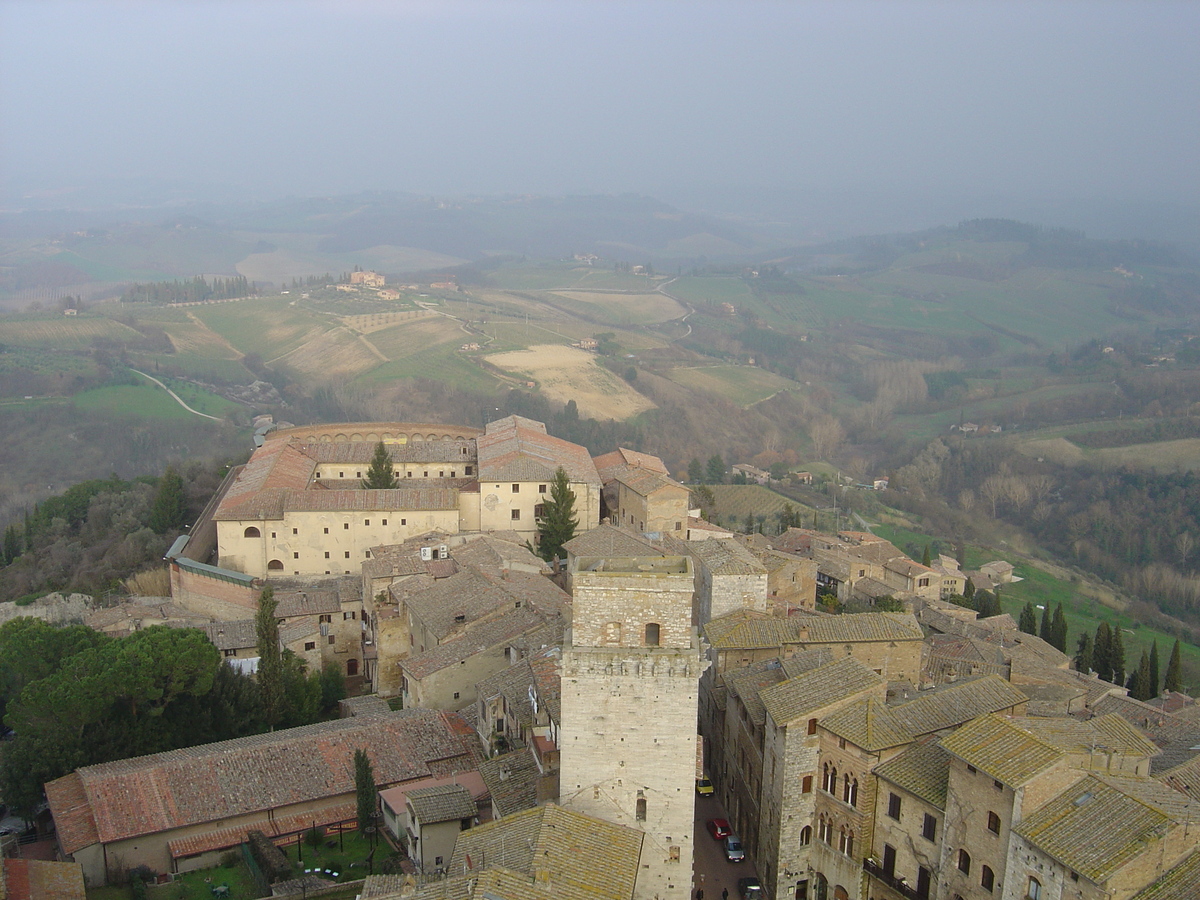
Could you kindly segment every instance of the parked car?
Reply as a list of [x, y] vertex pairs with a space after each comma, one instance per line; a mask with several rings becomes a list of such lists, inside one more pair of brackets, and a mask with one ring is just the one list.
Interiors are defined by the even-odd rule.
[[712, 781], [707, 778], [701, 778], [696, 780], [696, 793], [701, 796], [711, 796], [714, 792], [714, 787]]
[[728, 821], [723, 819], [712, 819], [707, 821], [707, 828], [714, 839], [719, 841], [724, 839], [732, 833], [732, 829]]
[[724, 841], [724, 850], [727, 861], [733, 863], [744, 861], [745, 855], [740, 838], [735, 834], [729, 834]]
[[757, 877], [745, 877], [738, 880], [737, 884], [740, 900], [760, 900], [764, 896], [761, 883]]

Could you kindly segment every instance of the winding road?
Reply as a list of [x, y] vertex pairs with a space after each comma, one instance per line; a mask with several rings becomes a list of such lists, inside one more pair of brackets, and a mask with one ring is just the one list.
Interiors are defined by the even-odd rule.
[[172, 390], [162, 382], [156, 378], [138, 370], [130, 369], [134, 372], [145, 377], [156, 384], [164, 390], [187, 411], [194, 414], [211, 420], [220, 422], [224, 420], [219, 417], [214, 416], [200, 412], [192, 408]]

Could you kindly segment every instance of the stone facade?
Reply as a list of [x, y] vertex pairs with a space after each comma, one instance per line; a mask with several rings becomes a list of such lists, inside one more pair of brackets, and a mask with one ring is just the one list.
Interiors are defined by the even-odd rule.
[[562, 733], [560, 802], [567, 808], [641, 831], [645, 835], [634, 897], [650, 900], [686, 900], [690, 896], [693, 850], [694, 782], [696, 772], [698, 680], [703, 668], [699, 639], [691, 624], [693, 573], [688, 557], [645, 557], [619, 560], [582, 560], [574, 581], [573, 623], [563, 655], [561, 686]]

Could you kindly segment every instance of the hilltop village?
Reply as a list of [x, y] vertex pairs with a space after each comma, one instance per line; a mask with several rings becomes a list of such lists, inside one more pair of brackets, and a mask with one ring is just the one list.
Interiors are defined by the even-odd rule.
[[[1179, 899], [1200, 897], [1200, 707], [1180, 693], [1137, 702], [1123, 688], [1072, 670], [1069, 658], [1004, 615], [987, 618], [947, 600], [971, 584], [991, 589], [1013, 577], [1006, 562], [968, 572], [944, 556], [923, 566], [871, 533], [789, 529], [776, 537], [737, 534], [706, 523], [658, 458], [620, 448], [596, 458], [529, 419], [510, 416], [479, 429], [420, 423], [362, 423], [263, 430], [249, 463], [232, 471], [202, 516], [170, 552], [171, 598], [89, 613], [89, 625], [115, 635], [159, 624], [202, 628], [230, 665], [252, 671], [258, 663], [254, 619], [264, 587], [273, 589], [281, 643], [314, 670], [333, 662], [352, 690], [335, 721], [78, 769], [45, 786], [60, 856], [95, 886], [136, 865], [165, 876], [212, 866], [258, 832], [277, 846], [297, 846], [308, 831], [355, 820], [354, 751], [364, 748], [374, 767], [381, 832], [408, 856], [402, 871], [364, 877], [359, 895], [377, 900], [610, 898], [614, 900], [713, 900], [728, 891], [776, 900]], [[533, 553], [540, 518], [560, 468], [575, 497], [576, 534], [550, 564]], [[749, 858], [713, 871], [707, 821], [728, 821]], [[361, 486], [380, 443], [389, 453], [397, 487], [370, 491]], [[277, 895], [314, 896], [329, 883], [310, 875], [273, 886]], [[859, 603], [880, 611], [832, 614], [817, 602], [824, 595]]]

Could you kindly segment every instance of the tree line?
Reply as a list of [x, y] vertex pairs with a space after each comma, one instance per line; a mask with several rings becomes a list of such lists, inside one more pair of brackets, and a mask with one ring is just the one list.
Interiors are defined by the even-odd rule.
[[121, 302], [159, 304], [240, 298], [254, 295], [257, 291], [256, 285], [248, 281], [245, 276], [237, 275], [226, 278], [214, 277], [211, 283], [202, 276], [183, 281], [175, 280], [132, 284], [121, 296]]

